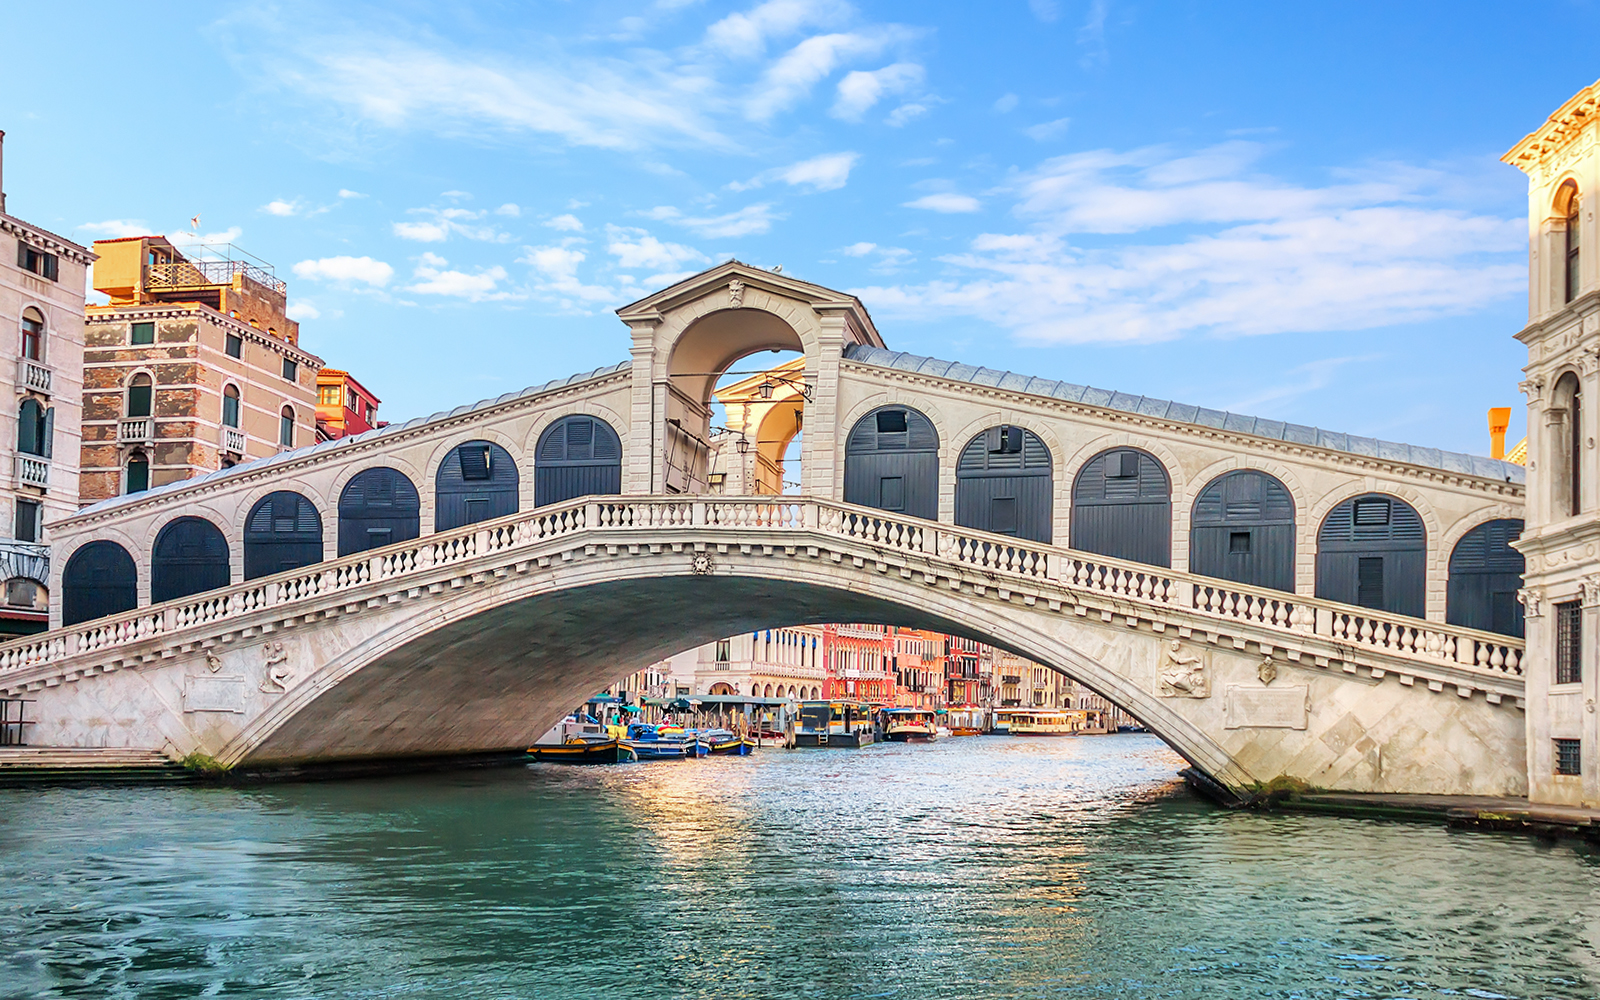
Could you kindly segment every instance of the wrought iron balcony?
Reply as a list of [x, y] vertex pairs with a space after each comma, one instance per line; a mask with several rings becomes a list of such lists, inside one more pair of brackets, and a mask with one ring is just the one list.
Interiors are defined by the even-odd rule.
[[186, 260], [147, 265], [145, 269], [144, 284], [147, 290], [155, 290], [207, 286], [232, 285], [235, 275], [241, 275], [280, 294], [286, 294], [287, 282], [278, 279], [269, 267], [240, 260], [222, 259], [218, 260]]
[[137, 417], [121, 419], [118, 426], [118, 443], [146, 443], [154, 440], [154, 422], [153, 417]]
[[37, 456], [18, 454], [16, 458], [16, 478], [19, 485], [48, 488], [49, 480], [50, 463], [48, 459]]
[[31, 390], [47, 395], [51, 394], [53, 373], [52, 369], [38, 362], [25, 358], [19, 359], [16, 385], [18, 389]]
[[1002, 676], [1002, 683], [1009, 685], [1016, 685], [1020, 683], [1022, 679], [1020, 675], [1007, 674]]
[[219, 442], [220, 450], [226, 453], [233, 453], [241, 456], [245, 455], [246, 436], [240, 429], [223, 425], [220, 429]]

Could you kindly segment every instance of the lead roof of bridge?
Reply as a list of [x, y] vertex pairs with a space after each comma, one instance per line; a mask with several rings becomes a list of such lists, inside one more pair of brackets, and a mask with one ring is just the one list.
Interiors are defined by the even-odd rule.
[[1457, 473], [1520, 483], [1524, 482], [1525, 470], [1521, 465], [1470, 455], [1323, 430], [1315, 427], [1231, 413], [1163, 399], [1135, 395], [872, 347], [861, 345], [846, 348], [845, 358], [866, 364], [1126, 412], [1167, 420], [1328, 449], [1388, 461], [1395, 461]]
[[[1213, 410], [1202, 407], [926, 357], [857, 344], [845, 349], [847, 359], [870, 365], [1056, 399], [1162, 419], [1323, 448], [1388, 461], [1395, 461], [1457, 473], [1519, 483], [1525, 482], [1523, 466], [1481, 457], [1323, 430], [1307, 426]], [[281, 453], [137, 493], [105, 499], [66, 517], [65, 522], [206, 483], [250, 474], [315, 455], [330, 453], [436, 422], [629, 370], [632, 361], [626, 361], [363, 433]]]

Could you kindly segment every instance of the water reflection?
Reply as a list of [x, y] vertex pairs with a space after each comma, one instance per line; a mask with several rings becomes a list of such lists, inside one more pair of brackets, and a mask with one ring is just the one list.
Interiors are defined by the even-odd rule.
[[1032, 741], [1000, 738], [588, 769], [541, 766], [520, 770], [235, 790], [158, 788], [5, 792], [0, 824], [6, 869], [0, 930], [8, 944], [0, 996], [720, 997], [1263, 997], [1428, 996], [1595, 997], [1600, 881], [1592, 854], [1569, 845], [1403, 824], [1218, 812], [1175, 787], [1176, 758], [1149, 737]]

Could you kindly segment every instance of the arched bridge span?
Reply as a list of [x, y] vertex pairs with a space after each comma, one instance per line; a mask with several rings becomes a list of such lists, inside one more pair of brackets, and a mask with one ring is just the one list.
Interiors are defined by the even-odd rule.
[[1504, 637], [1296, 596], [828, 501], [643, 497], [578, 499], [56, 631], [0, 650], [0, 689], [35, 700], [41, 742], [200, 750], [233, 765], [508, 748], [525, 744], [571, 703], [655, 657], [743, 629], [839, 619], [925, 626], [981, 639], [1064, 671], [1140, 717], [1198, 767], [1235, 791], [1284, 774], [1327, 788], [1515, 795], [1522, 785], [1519, 646]]

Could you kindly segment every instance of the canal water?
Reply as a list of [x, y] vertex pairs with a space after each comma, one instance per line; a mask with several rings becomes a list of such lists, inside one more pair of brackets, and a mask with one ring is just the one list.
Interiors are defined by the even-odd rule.
[[765, 751], [753, 757], [590, 768], [556, 766], [253, 788], [104, 788], [0, 791], [0, 997], [711, 998], [1316, 998], [1373, 997], [1592, 998], [1600, 995], [1600, 858], [1577, 845], [1419, 825], [1220, 811], [1192, 798], [1173, 778], [1182, 762], [1151, 736], [1051, 739], [985, 737], [835, 751]]

